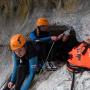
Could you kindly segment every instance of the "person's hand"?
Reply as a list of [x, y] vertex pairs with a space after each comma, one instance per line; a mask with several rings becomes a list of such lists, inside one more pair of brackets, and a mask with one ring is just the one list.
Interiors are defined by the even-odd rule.
[[58, 40], [60, 40], [64, 35], [65, 34], [62, 34], [58, 35]]
[[15, 83], [12, 87], [12, 89], [15, 89]]
[[64, 35], [62, 39], [63, 43], [64, 42], [68, 41], [69, 37], [69, 36]]
[[11, 82], [8, 83], [8, 88], [12, 89], [11, 88], [13, 87], [13, 83]]
[[55, 42], [56, 41], [58, 40], [58, 37], [56, 36], [51, 36], [51, 40]]

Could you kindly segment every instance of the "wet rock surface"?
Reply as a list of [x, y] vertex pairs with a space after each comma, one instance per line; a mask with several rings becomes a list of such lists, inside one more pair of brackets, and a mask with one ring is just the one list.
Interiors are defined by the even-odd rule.
[[[76, 32], [76, 34], [78, 41], [82, 41], [90, 35], [90, 0], [1, 0], [0, 3], [0, 47], [1, 45], [5, 45], [7, 46], [9, 44], [9, 40], [12, 35], [16, 33], [22, 33], [25, 35], [27, 34], [25, 33], [30, 33], [33, 29], [35, 26], [35, 22], [38, 17], [46, 17], [51, 25], [53, 24], [60, 25], [72, 26]], [[45, 78], [44, 80], [41, 80], [41, 82], [35, 85], [35, 86], [32, 90], [70, 90], [70, 86], [72, 78], [68, 71], [67, 72], [65, 65], [64, 67], [55, 72], [53, 72], [53, 74], [50, 72], [44, 74], [48, 77], [46, 77], [43, 75]], [[0, 83], [1, 85], [3, 81], [5, 81], [6, 76], [10, 73], [12, 68], [11, 53], [6, 47], [3, 47], [4, 48], [0, 48]], [[89, 79], [90, 79], [89, 72], [85, 72], [81, 75], [76, 75], [75, 90], [88, 90], [90, 89], [89, 82], [90, 82]], [[34, 88], [37, 87], [36, 89]], [[39, 78], [38, 80], [40, 80]]]

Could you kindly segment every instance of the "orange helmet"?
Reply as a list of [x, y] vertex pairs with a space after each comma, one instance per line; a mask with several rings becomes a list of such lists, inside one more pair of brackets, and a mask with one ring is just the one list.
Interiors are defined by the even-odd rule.
[[13, 36], [12, 37], [10, 40], [10, 46], [12, 51], [16, 50], [17, 49], [21, 48], [25, 45], [26, 41], [25, 37], [21, 34], [17, 34]]
[[39, 18], [36, 23], [36, 26], [44, 26], [42, 25], [48, 26], [49, 23], [47, 19], [45, 18]]

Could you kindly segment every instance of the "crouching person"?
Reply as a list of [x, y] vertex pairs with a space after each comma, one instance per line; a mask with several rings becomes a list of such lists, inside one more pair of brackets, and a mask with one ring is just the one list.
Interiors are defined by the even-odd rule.
[[10, 41], [10, 45], [12, 52], [13, 67], [13, 71], [12, 73], [9, 81], [3, 90], [11, 90], [13, 88], [14, 88], [13, 90], [29, 90], [29, 88], [34, 77], [37, 69], [38, 64], [36, 52], [34, 47], [30, 41], [26, 41], [25, 37], [21, 34], [17, 34], [13, 36]]
[[[38, 18], [35, 25], [35, 29], [30, 33], [29, 37], [32, 41], [36, 42], [36, 45], [35, 46], [38, 52], [38, 55], [39, 61], [43, 62], [44, 65], [47, 56], [49, 52], [51, 46], [53, 42], [56, 42], [58, 38], [56, 37], [58, 36], [52, 36], [49, 30], [49, 23], [47, 19], [48, 18], [41, 17], [39, 18]], [[56, 69], [56, 67], [53, 62], [52, 60], [54, 60], [50, 58], [47, 63], [46, 68], [50, 70]]]

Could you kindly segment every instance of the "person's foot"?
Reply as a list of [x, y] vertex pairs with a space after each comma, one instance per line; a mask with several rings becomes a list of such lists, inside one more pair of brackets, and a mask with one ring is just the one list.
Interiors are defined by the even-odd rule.
[[47, 69], [51, 69], [50, 62], [47, 61], [46, 66]]
[[49, 62], [49, 64], [50, 65], [52, 69], [57, 69], [57, 68], [53, 61]]
[[52, 62], [47, 62], [46, 67], [48, 70], [52, 70], [52, 71], [57, 69], [57, 68], [54, 63], [55, 62], [50, 61]]

